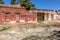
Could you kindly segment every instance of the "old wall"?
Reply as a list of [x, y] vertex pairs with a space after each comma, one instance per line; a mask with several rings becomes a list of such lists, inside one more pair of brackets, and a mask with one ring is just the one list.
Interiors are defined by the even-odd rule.
[[39, 13], [43, 13], [44, 15], [44, 21], [50, 20], [50, 21], [54, 19], [53, 16], [54, 18], [53, 14], [54, 16], [54, 10], [43, 10], [45, 9], [40, 10], [36, 9], [38, 10], [31, 10], [38, 14]]
[[5, 7], [1, 7], [0, 10], [0, 22], [9, 22], [13, 21], [18, 22], [34, 22], [35, 21], [36, 23], [36, 17], [35, 13], [34, 15], [32, 11], [28, 11], [22, 8], [15, 8]]

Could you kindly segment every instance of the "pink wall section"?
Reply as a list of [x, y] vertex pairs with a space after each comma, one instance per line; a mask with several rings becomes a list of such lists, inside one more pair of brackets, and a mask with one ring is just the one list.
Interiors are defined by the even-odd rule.
[[60, 21], [60, 14], [56, 14], [55, 16], [54, 14], [54, 20], [56, 20]]
[[[24, 10], [26, 9], [22, 9], [18, 8], [20, 9], [16, 8], [11, 8], [5, 7], [7, 8], [3, 7], [0, 9], [0, 22], [7, 22], [14, 21], [19, 22], [21, 20], [25, 20], [25, 22], [31, 21], [29, 20], [35, 21], [37, 17], [38, 16], [34, 14], [29, 12], [30, 11]], [[19, 12], [21, 14], [16, 14], [16, 12]], [[6, 14], [6, 12], [9, 12], [9, 14]], [[4, 9], [4, 10], [3, 11], [3, 9]]]

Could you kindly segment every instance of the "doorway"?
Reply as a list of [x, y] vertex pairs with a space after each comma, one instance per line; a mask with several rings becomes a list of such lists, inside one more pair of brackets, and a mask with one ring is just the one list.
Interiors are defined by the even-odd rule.
[[38, 22], [43, 21], [44, 21], [44, 13], [37, 13], [37, 20]]

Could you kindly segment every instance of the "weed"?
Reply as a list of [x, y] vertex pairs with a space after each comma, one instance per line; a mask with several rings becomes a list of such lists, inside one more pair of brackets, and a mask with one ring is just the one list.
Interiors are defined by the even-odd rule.
[[0, 32], [6, 30], [10, 28], [11, 27], [4, 27], [0, 29]]

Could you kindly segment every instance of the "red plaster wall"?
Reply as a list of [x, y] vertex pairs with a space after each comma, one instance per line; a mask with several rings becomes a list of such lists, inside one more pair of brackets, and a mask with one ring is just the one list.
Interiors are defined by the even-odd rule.
[[[20, 8], [19, 9], [17, 8], [13, 8], [4, 7], [0, 8], [0, 23], [3, 22], [7, 22], [14, 21], [19, 22], [21, 18], [22, 19], [26, 21], [24, 22], [27, 22], [31, 20], [33, 20], [33, 21], [37, 18], [36, 14], [33, 14], [33, 12], [31, 13], [28, 11], [24, 9]], [[17, 12], [21, 13], [17, 16], [19, 16], [19, 19], [17, 19], [16, 15], [18, 14], [14, 14]], [[10, 14], [6, 14], [6, 12], [10, 12]]]

